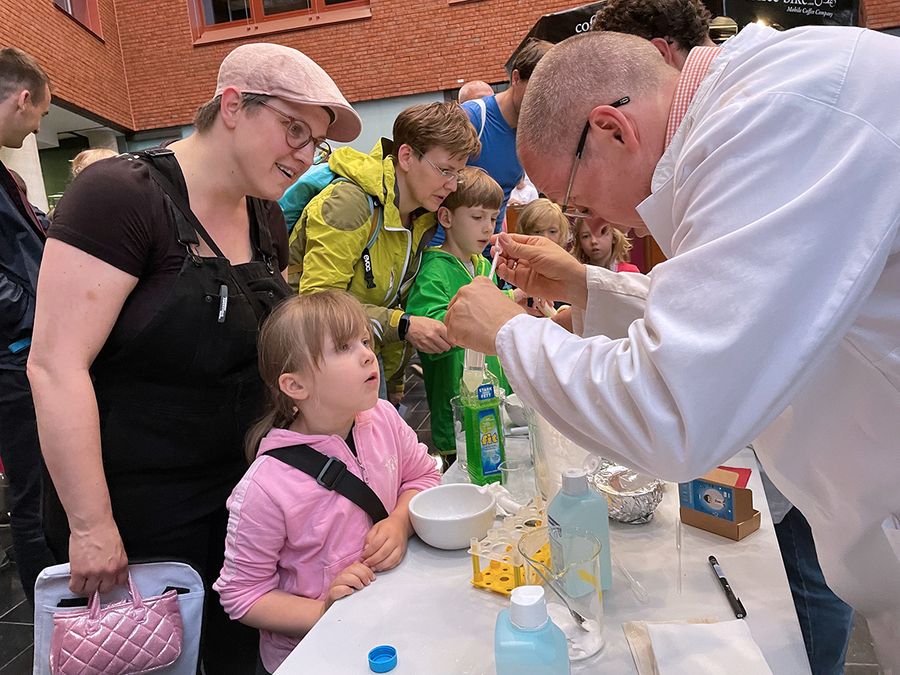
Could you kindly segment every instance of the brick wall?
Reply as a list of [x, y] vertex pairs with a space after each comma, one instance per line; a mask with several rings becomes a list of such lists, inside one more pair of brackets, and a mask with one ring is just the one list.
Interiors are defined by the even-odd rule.
[[[35, 55], [50, 74], [57, 96], [119, 126], [138, 131], [189, 123], [197, 106], [211, 95], [219, 62], [232, 49], [248, 39], [193, 46], [187, 0], [99, 0], [103, 40], [98, 39], [46, 0], [5, 1], [0, 24], [0, 43], [17, 45]], [[329, 72], [351, 102], [456, 88], [459, 79], [504, 80], [503, 62], [540, 15], [575, 5], [578, 0], [476, 0], [450, 5], [447, 0], [371, 0], [371, 18], [264, 36], [255, 39], [277, 42], [303, 50]], [[870, 28], [900, 26], [900, 0], [864, 0], [863, 17]]]
[[[458, 79], [505, 80], [503, 65], [516, 45], [541, 14], [576, 5], [572, 0], [480, 0], [452, 5], [446, 0], [371, 0], [372, 18], [264, 36], [259, 40], [277, 42], [302, 50], [326, 69], [351, 102], [454, 88]], [[213, 91], [218, 64], [227, 53], [242, 42], [238, 40], [196, 47], [192, 45], [187, 0], [116, 0], [134, 113], [138, 128], [144, 129], [189, 123], [197, 106], [209, 98]]]
[[863, 0], [862, 16], [866, 26], [870, 28], [877, 29], [900, 27], [900, 0]]
[[11, 45], [25, 50], [37, 59], [50, 76], [55, 95], [116, 125], [127, 128], [134, 128], [126, 79], [121, 53], [114, 0], [99, 0], [102, 40], [91, 33], [54, 5], [51, 0], [11, 0], [3, 3], [0, 12], [0, 45]]

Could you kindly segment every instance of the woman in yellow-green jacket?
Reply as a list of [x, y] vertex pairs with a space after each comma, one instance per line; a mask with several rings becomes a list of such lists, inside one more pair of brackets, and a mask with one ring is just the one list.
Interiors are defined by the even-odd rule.
[[477, 155], [481, 148], [476, 132], [463, 111], [454, 103], [435, 103], [412, 106], [400, 113], [393, 126], [394, 140], [382, 139], [368, 155], [348, 147], [337, 149], [329, 159], [329, 167], [339, 177], [312, 199], [303, 211], [291, 237], [289, 282], [303, 294], [331, 288], [347, 289], [365, 305], [376, 336], [375, 348], [384, 371], [382, 395], [398, 404], [403, 390], [403, 370], [412, 347], [426, 353], [441, 353], [451, 348], [444, 325], [431, 318], [409, 315], [404, 310], [408, 293], [420, 265], [422, 251], [433, 236], [436, 225], [434, 213], [446, 197], [457, 188], [459, 173], [470, 155]]

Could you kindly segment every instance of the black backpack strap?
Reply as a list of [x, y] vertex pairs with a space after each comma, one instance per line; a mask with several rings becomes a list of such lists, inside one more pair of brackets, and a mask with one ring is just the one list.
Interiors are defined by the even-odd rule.
[[368, 514], [374, 525], [389, 516], [380, 499], [370, 486], [347, 469], [346, 464], [338, 458], [324, 455], [305, 443], [273, 449], [265, 453], [313, 477], [320, 486], [340, 494], [355, 504]]

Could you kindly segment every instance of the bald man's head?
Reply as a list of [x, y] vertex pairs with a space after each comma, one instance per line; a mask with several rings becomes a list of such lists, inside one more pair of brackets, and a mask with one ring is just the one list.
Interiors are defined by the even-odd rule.
[[600, 105], [607, 105], [626, 96], [635, 101], [657, 88], [663, 80], [677, 76], [677, 72], [665, 63], [659, 52], [647, 41], [636, 36], [605, 31], [585, 33], [568, 39], [554, 46], [541, 60], [535, 69], [522, 105], [517, 132], [517, 147], [520, 154], [546, 153], [571, 155], [574, 151], [579, 133], [592, 109]]
[[463, 103], [470, 100], [482, 98], [493, 95], [493, 90], [489, 83], [479, 80], [474, 80], [465, 83], [461, 86], [458, 95], [458, 103]]
[[[636, 227], [641, 223], [635, 208], [649, 193], [653, 171], [664, 149], [666, 125], [679, 72], [665, 62], [659, 51], [648, 41], [640, 37], [604, 31], [582, 34], [559, 43], [544, 56], [533, 73], [520, 112], [517, 131], [517, 151], [526, 172], [540, 191], [570, 211], [595, 216], [623, 226]], [[582, 159], [575, 161], [579, 139], [583, 139]]]

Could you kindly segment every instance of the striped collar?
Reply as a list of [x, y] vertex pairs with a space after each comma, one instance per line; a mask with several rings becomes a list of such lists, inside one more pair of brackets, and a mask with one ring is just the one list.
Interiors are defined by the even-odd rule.
[[690, 51], [678, 80], [671, 107], [667, 124], [665, 145], [668, 146], [684, 118], [698, 88], [705, 76], [711, 63], [719, 52], [719, 47], [694, 47]]

